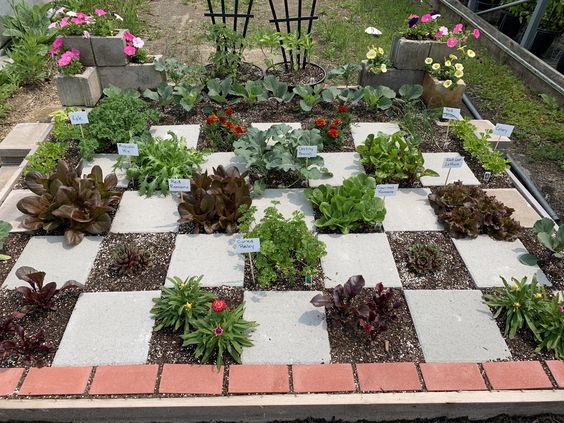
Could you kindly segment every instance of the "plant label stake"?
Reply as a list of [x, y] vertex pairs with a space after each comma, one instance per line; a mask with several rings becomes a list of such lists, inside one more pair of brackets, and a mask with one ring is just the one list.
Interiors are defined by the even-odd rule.
[[442, 168], [448, 168], [448, 170], [445, 181], [444, 185], [446, 186], [447, 183], [450, 175], [451, 169], [455, 168], [459, 168], [463, 167], [464, 159], [463, 155], [458, 157], [446, 157], [443, 161]]
[[189, 192], [191, 189], [190, 180], [188, 179], [169, 179], [168, 181], [169, 191], [172, 192]]
[[118, 153], [119, 155], [128, 156], [129, 164], [130, 167], [132, 161], [131, 157], [134, 156], [138, 156], [139, 154], [138, 149], [138, 145], [134, 143], [117, 143]]
[[399, 187], [399, 184], [380, 184], [376, 186], [376, 196], [380, 197], [383, 199], [384, 205], [386, 197], [391, 196], [395, 196]]
[[251, 253], [256, 252], [260, 252], [260, 238], [237, 238], [235, 241], [236, 252], [240, 254], [248, 254], [249, 259], [250, 263], [251, 275], [253, 283], [255, 283], [255, 278], [253, 266], [254, 266]]
[[68, 116], [72, 125], [79, 125], [81, 132], [82, 138], [84, 138], [84, 133], [82, 125], [88, 124], [89, 122], [88, 116], [88, 112], [84, 111], [79, 111], [81, 112], [70, 112], [69, 111]]
[[313, 276], [311, 275], [306, 275], [305, 278], [305, 284], [307, 285], [311, 285], [313, 282]]
[[460, 109], [458, 108], [444, 107], [443, 110], [442, 118], [447, 120], [447, 129], [446, 134], [445, 145], [449, 144], [448, 143], [449, 136], [450, 122], [452, 120], [456, 120], [460, 119], [461, 115]]
[[512, 125], [497, 123], [493, 131], [493, 135], [499, 136], [498, 137], [494, 149], [498, 150], [497, 149], [499, 144], [501, 140], [501, 137], [504, 136], [509, 138], [513, 132], [514, 126]]
[[311, 146], [307, 145], [299, 145], [301, 146], [297, 146], [297, 158], [312, 158], [317, 157], [318, 153], [318, 147], [315, 145]]

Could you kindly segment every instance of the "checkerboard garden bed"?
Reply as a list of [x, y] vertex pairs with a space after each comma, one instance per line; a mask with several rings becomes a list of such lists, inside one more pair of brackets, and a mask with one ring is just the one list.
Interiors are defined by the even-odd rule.
[[[524, 228], [515, 242], [497, 241], [484, 234], [474, 239], [453, 239], [445, 232], [429, 202], [428, 195], [445, 182], [446, 170], [441, 168], [444, 158], [463, 154], [454, 138], [442, 147], [428, 140], [421, 144], [426, 166], [437, 171], [440, 177], [425, 177], [384, 200], [387, 212], [382, 229], [346, 234], [316, 230], [317, 212], [301, 188], [268, 188], [262, 197], [252, 200], [261, 216], [274, 199], [285, 216], [300, 210], [309, 229], [326, 245], [327, 253], [319, 262], [320, 272], [310, 283], [299, 281], [293, 288], [273, 286], [265, 290], [252, 284], [250, 261], [234, 249], [236, 235], [195, 233], [179, 221], [176, 195], [141, 197], [123, 173], [117, 175], [123, 192], [108, 235], [86, 237], [77, 247], [66, 247], [61, 236], [27, 232], [21, 225], [22, 216], [14, 205], [29, 193], [20, 182], [0, 206], [0, 217], [14, 226], [4, 245], [12, 260], [0, 263], [2, 318], [21, 305], [13, 289], [21, 285], [14, 272], [22, 265], [47, 272], [47, 281], [75, 280], [85, 286], [80, 290], [67, 290], [58, 300], [56, 312], [42, 311], [23, 317], [22, 324], [46, 329], [46, 339], [56, 347], [42, 368], [25, 368], [19, 359], [0, 360], [0, 395], [10, 399], [35, 397], [158, 396], [314, 393], [350, 393], [564, 389], [564, 364], [551, 353], [534, 351], [535, 341], [522, 334], [511, 340], [503, 336], [503, 323], [492, 318], [492, 312], [483, 302], [483, 293], [501, 285], [500, 277], [537, 277], [552, 295], [563, 289], [562, 270], [545, 253], [530, 229], [540, 216], [522, 195], [507, 174], [488, 180], [469, 156], [461, 169], [452, 169], [448, 180], [483, 186], [491, 194], [515, 209], [515, 217]], [[245, 301], [245, 319], [258, 322], [251, 336], [254, 345], [243, 350], [241, 365], [228, 360], [221, 369], [198, 361], [173, 331], [155, 331], [150, 310], [169, 276], [203, 275], [202, 286], [233, 306]], [[370, 295], [381, 281], [399, 300], [398, 318], [375, 339], [357, 339], [333, 322], [329, 311], [311, 306], [312, 297], [344, 283], [350, 276], [361, 274], [366, 281], [365, 294]], [[107, 268], [111, 246], [125, 240], [138, 242], [154, 253], [154, 264], [146, 273], [130, 277], [110, 277]], [[414, 274], [407, 265], [406, 250], [416, 240], [435, 241], [443, 251], [444, 268], [428, 277]], [[312, 187], [325, 183], [339, 185], [344, 179], [364, 172], [359, 154], [344, 147], [341, 151], [321, 153], [332, 177], [307, 182]], [[400, 128], [392, 122], [353, 123], [347, 142], [358, 147], [370, 133], [394, 133]], [[192, 124], [151, 127], [154, 136], [171, 131], [186, 138], [188, 147], [203, 147], [199, 125]], [[217, 152], [208, 155], [202, 169], [210, 171], [219, 164], [246, 166], [233, 152]], [[117, 155], [99, 154], [85, 168], [99, 164], [105, 174], [111, 171]], [[524, 266], [517, 257], [528, 250], [542, 257], [538, 266]], [[444, 136], [445, 127], [435, 127], [438, 139]]]

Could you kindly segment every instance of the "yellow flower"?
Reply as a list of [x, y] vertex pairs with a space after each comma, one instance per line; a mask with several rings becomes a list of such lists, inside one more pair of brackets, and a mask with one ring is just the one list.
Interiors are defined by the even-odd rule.
[[427, 65], [431, 65], [433, 63], [433, 59], [429, 57], [425, 59], [425, 64]]
[[457, 82], [457, 85], [463, 85], [466, 83], [461, 79], [460, 78]]
[[376, 58], [377, 54], [377, 52], [373, 49], [372, 49], [368, 51], [366, 55], [367, 59], [372, 59]]
[[517, 283], [514, 283], [512, 287], [513, 290], [518, 291], [519, 291], [520, 288], [519, 287]]
[[451, 62], [450, 60], [446, 60], [444, 63], [444, 65], [449, 67], [452, 66]]
[[189, 302], [188, 301], [185, 305], [185, 308], [190, 309], [192, 309], [193, 304]]
[[463, 72], [461, 70], [457, 70], [454, 74], [456, 78], [461, 78], [463, 76]]
[[451, 53], [448, 57], [452, 60], [456, 60], [458, 59], [456, 55], [452, 54]]
[[542, 298], [542, 294], [540, 293], [535, 293], [534, 296], [535, 299], [540, 299]]
[[380, 55], [384, 55], [384, 49], [380, 47], [378, 48], [378, 52]]
[[178, 287], [179, 289], [183, 289], [185, 286], [186, 285], [182, 282], [180, 283], [179, 283]]
[[449, 88], [452, 84], [452, 80], [447, 80], [443, 82], [443, 86], [446, 88]]
[[519, 302], [516, 302], [513, 304], [515, 308], [520, 308], [520, 306], [521, 306]]
[[458, 70], [462, 71], [464, 68], [464, 66], [460, 63], [456, 63], [455, 65], [455, 69]]
[[468, 49], [466, 53], [468, 57], [473, 58], [474, 58], [476, 54], [475, 53], [473, 50]]
[[435, 63], [432, 65], [432, 69], [435, 70], [439, 70], [441, 66], [440, 65], [439, 63]]
[[387, 68], [386, 64], [383, 63], [383, 65], [382, 63], [380, 69], [382, 73], [386, 73], [387, 72]]

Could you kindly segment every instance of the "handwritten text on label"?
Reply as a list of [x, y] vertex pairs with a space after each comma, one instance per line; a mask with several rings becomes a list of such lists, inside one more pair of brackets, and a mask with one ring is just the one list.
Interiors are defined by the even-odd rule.
[[191, 188], [190, 181], [189, 179], [170, 179], [168, 180], [169, 190], [172, 192], [189, 192]]
[[236, 244], [236, 253], [245, 253], [260, 252], [260, 238], [248, 238], [244, 239], [240, 238], [235, 240]]
[[376, 186], [376, 196], [380, 197], [395, 196], [397, 192], [399, 185], [397, 184], [381, 184]]
[[453, 119], [458, 120], [461, 116], [461, 114], [460, 109], [456, 108], [446, 107], [443, 108], [443, 113], [442, 118], [451, 120]]
[[317, 146], [298, 146], [297, 149], [297, 157], [300, 158], [310, 158], [317, 157], [318, 153], [318, 151]]
[[443, 160], [442, 168], [461, 168], [464, 162], [464, 158], [465, 157], [462, 156], [458, 157], [448, 157]]
[[118, 153], [119, 155], [130, 156], [138, 156], [139, 154], [138, 149], [138, 145], [134, 143], [118, 143], [117, 145], [118, 149]]
[[88, 114], [87, 112], [83, 111], [79, 112], [69, 112], [68, 114], [70, 121], [72, 125], [80, 125], [87, 124], [89, 123]]

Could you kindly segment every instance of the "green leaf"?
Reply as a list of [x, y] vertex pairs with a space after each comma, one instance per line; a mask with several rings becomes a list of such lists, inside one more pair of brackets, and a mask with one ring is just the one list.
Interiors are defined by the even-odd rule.
[[538, 258], [534, 255], [527, 253], [523, 254], [521, 254], [518, 258], [520, 262], [526, 265], [533, 266], [537, 265], [538, 261]]

